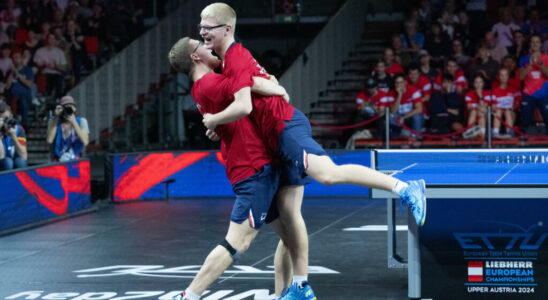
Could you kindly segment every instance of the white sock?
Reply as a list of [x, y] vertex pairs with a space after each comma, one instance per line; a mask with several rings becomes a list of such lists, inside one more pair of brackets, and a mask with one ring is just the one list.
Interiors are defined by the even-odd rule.
[[185, 291], [185, 297], [191, 300], [199, 300], [200, 298], [200, 296], [194, 293], [187, 288]]
[[306, 281], [307, 281], [307, 277], [306, 275], [302, 276], [295, 275], [294, 277], [293, 275], [293, 284], [297, 283], [299, 287], [302, 287], [302, 283]]
[[500, 134], [499, 133], [499, 129], [498, 128], [494, 128], [493, 130], [493, 134], [496, 135]]
[[395, 184], [392, 190], [392, 192], [398, 195], [398, 196], [402, 196], [401, 195], [406, 188], [407, 190], [408, 184], [402, 181], [398, 180]]
[[483, 136], [484, 134], [485, 136], [486, 130], [485, 128], [481, 128], [481, 132]]

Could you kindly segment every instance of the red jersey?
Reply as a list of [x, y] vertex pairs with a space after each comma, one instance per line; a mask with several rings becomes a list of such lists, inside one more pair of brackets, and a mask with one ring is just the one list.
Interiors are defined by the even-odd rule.
[[[514, 76], [509, 78], [508, 83], [509, 87], [510, 87], [517, 90], [521, 90], [521, 81], [519, 77], [519, 69], [518, 69], [514, 71]], [[494, 89], [499, 87], [500, 85], [500, 78], [498, 74], [497, 74], [495, 79], [492, 83], [492, 84], [491, 88]]]
[[509, 86], [504, 89], [500, 87], [492, 90], [492, 103], [495, 104], [497, 108], [506, 109], [512, 109], [517, 101], [521, 96], [520, 91], [515, 89]]
[[[277, 151], [277, 139], [282, 130], [285, 128], [285, 121], [291, 121], [295, 108], [289, 104], [280, 96], [264, 96], [252, 93], [253, 109], [250, 115], [251, 118], [259, 128], [265, 140], [269, 142], [270, 150]], [[233, 43], [226, 52], [222, 70], [223, 74], [228, 78], [231, 83], [230, 92], [233, 94], [242, 88], [253, 86], [252, 76], [257, 76], [269, 79], [269, 75], [264, 68], [260, 66], [247, 49], [246, 49], [239, 43]]]
[[422, 96], [429, 95], [432, 93], [432, 85], [429, 79], [423, 75], [419, 75], [419, 79], [417, 83], [416, 84], [412, 84], [409, 78], [409, 76], [407, 76], [407, 81], [408, 85], [410, 85], [421, 91]]
[[377, 93], [375, 95], [371, 96], [367, 96], [365, 90], [360, 91], [357, 96], [356, 100], [357, 108], [359, 108], [362, 103], [369, 102], [374, 106], [378, 106], [383, 102], [390, 102], [390, 99], [388, 99], [388, 94], [385, 92], [379, 89], [377, 89]]
[[[224, 125], [220, 125], [216, 127], [215, 131], [221, 139], [221, 153], [226, 163], [226, 173], [229, 181], [233, 184], [254, 174], [265, 165], [271, 163], [271, 158], [267, 153], [266, 148], [257, 128], [254, 124], [247, 116], [241, 119]], [[192, 87], [191, 92], [197, 107], [202, 115], [206, 113], [215, 114], [225, 109], [233, 100], [232, 87], [229, 80], [225, 76], [218, 74], [210, 73], [195, 82]], [[252, 79], [248, 78], [252, 83]]]
[[[459, 70], [455, 71], [453, 84], [456, 86], [459, 86], [466, 90], [467, 86], [467, 81], [463, 71], [461, 69], [457, 69]], [[433, 87], [435, 91], [441, 91], [442, 79], [442, 74], [440, 73], [435, 79]]]
[[[472, 107], [478, 107], [480, 99], [479, 100], [479, 95], [477, 94], [475, 90], [471, 90], [467, 92], [465, 96], [465, 100], [466, 104], [471, 104]], [[491, 104], [492, 97], [490, 91], [486, 90], [483, 90], [482, 93], [483, 101], [487, 104]]]
[[[401, 98], [400, 103], [398, 110], [398, 114], [404, 115], [412, 111], [414, 104], [421, 103], [421, 99], [422, 95], [420, 91], [414, 87], [406, 83], [406, 90], [403, 94]], [[392, 106], [398, 98], [398, 94], [395, 90], [391, 90], [389, 93], [390, 102], [383, 104], [383, 106], [387, 105], [388, 106]]]
[[[524, 79], [524, 85], [523, 92], [528, 95], [534, 96], [538, 98], [542, 98], [546, 96], [546, 91], [545, 84], [548, 83], [548, 78], [543, 74], [541, 68], [536, 61], [529, 72]], [[521, 58], [519, 63], [519, 67], [523, 68], [528, 66], [530, 62], [530, 54]], [[548, 55], [543, 53], [540, 54], [540, 59], [543, 65], [548, 66]]]

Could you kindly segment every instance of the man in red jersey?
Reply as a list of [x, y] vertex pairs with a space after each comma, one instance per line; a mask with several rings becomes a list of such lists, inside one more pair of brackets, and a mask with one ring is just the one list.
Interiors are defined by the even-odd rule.
[[379, 111], [379, 108], [382, 102], [388, 102], [387, 93], [382, 90], [383, 89], [378, 88], [376, 80], [373, 78], [369, 78], [365, 84], [365, 89], [361, 90], [356, 96], [357, 114], [361, 122], [369, 119], [378, 114], [381, 114], [385, 111]]
[[[268, 74], [242, 45], [234, 41], [234, 30], [236, 22], [236, 14], [230, 6], [222, 3], [215, 3], [205, 7], [201, 14], [200, 32], [206, 47], [215, 51], [223, 61], [223, 73], [232, 83], [235, 93], [234, 102], [222, 112], [215, 114], [206, 114], [203, 121], [208, 129], [213, 130], [220, 124], [226, 124], [245, 116], [249, 115], [259, 128], [270, 149], [277, 152], [283, 162], [284, 174], [283, 182], [293, 191], [294, 199], [302, 198], [304, 184], [308, 182], [307, 175], [324, 184], [351, 184], [382, 189], [395, 192], [409, 205], [418, 224], [424, 225], [426, 200], [424, 196], [424, 181], [413, 181], [408, 184], [386, 175], [363, 166], [350, 164], [341, 166], [334, 164], [324, 150], [311, 137], [310, 123], [303, 113], [293, 107], [279, 97], [253, 97], [252, 105], [249, 84], [246, 78], [256, 76], [268, 78]], [[282, 299], [289, 299], [298, 294], [313, 295], [306, 277], [307, 269], [295, 264], [294, 253], [290, 251], [294, 266], [293, 283]], [[306, 230], [298, 234], [300, 241], [307, 241]]]
[[[463, 71], [459, 67], [457, 63], [453, 58], [449, 58], [446, 63], [444, 74], [450, 74], [454, 79], [452, 90], [453, 91], [463, 96], [468, 86], [466, 78]], [[442, 74], [440, 73], [434, 81], [433, 87], [435, 91], [442, 91]]]
[[[278, 167], [272, 164], [272, 160], [256, 127], [247, 116], [229, 124], [217, 126], [215, 132], [207, 131], [208, 138], [221, 139], [221, 153], [226, 162], [226, 173], [237, 197], [231, 215], [229, 229], [224, 241], [209, 254], [200, 271], [185, 292], [177, 297], [183, 299], [198, 299], [207, 287], [222, 274], [231, 263], [237, 261], [241, 253], [245, 252], [263, 224], [272, 222], [272, 226], [287, 244], [294, 243], [291, 227], [286, 228], [278, 216], [278, 207], [271, 203], [278, 189], [280, 171]], [[169, 55], [170, 64], [178, 71], [187, 73], [194, 82], [191, 93], [201, 114], [218, 113], [232, 103], [235, 92], [229, 80], [224, 76], [212, 72], [221, 63], [200, 41], [183, 38], [174, 45]], [[249, 83], [252, 92], [268, 95], [282, 95], [286, 94], [282, 87], [263, 78], [250, 78]], [[279, 206], [280, 211], [285, 213], [283, 217], [292, 216], [292, 202], [288, 202], [290, 207]], [[290, 224], [299, 223], [299, 220], [291, 220]], [[282, 198], [285, 191], [279, 191]]]
[[[400, 120], [400, 122], [412, 127], [415, 132], [420, 133], [424, 123], [422, 98], [421, 91], [406, 82], [405, 75], [402, 73], [397, 73], [394, 78], [394, 89], [389, 92], [388, 97], [390, 100], [389, 102], [381, 103], [381, 107], [390, 107], [390, 113]], [[401, 126], [391, 119], [391, 125], [395, 130], [398, 135], [401, 131]]]

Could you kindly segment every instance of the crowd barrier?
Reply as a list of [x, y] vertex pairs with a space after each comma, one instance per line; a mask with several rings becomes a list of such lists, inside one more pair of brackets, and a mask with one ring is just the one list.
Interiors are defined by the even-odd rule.
[[[194, 197], [233, 197], [234, 193], [225, 173], [224, 162], [219, 152], [164, 152], [162, 153], [143, 153], [115, 154], [111, 155], [112, 167], [112, 198], [114, 202], [122, 202], [134, 200], [152, 200], [165, 199], [171, 197], [175, 198]], [[314, 197], [329, 196], [333, 195], [355, 197], [369, 197], [369, 189], [351, 186], [341, 186], [329, 187], [313, 182], [305, 187], [305, 196]], [[337, 164], [351, 163], [371, 166], [370, 151], [337, 151], [329, 154]]]
[[87, 209], [91, 208], [90, 189], [90, 161], [85, 159], [75, 161], [28, 168], [5, 172], [0, 172], [0, 234], [21, 227], [53, 219]]

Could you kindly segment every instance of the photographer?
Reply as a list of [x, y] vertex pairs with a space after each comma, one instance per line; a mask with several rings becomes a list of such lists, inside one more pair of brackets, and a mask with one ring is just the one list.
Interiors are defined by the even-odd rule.
[[16, 121], [13, 117], [9, 106], [3, 102], [0, 101], [0, 136], [1, 140], [0, 147], [0, 171], [26, 167], [27, 165], [27, 159], [26, 136], [23, 127], [17, 125]]
[[88, 123], [86, 119], [82, 117], [77, 117], [75, 114], [77, 110], [76, 104], [74, 100], [71, 96], [64, 96], [56, 107], [53, 118], [48, 122], [47, 137], [47, 141], [50, 145], [53, 144], [53, 161], [66, 161], [76, 159], [80, 157], [85, 147], [88, 143], [88, 136], [89, 132]]

